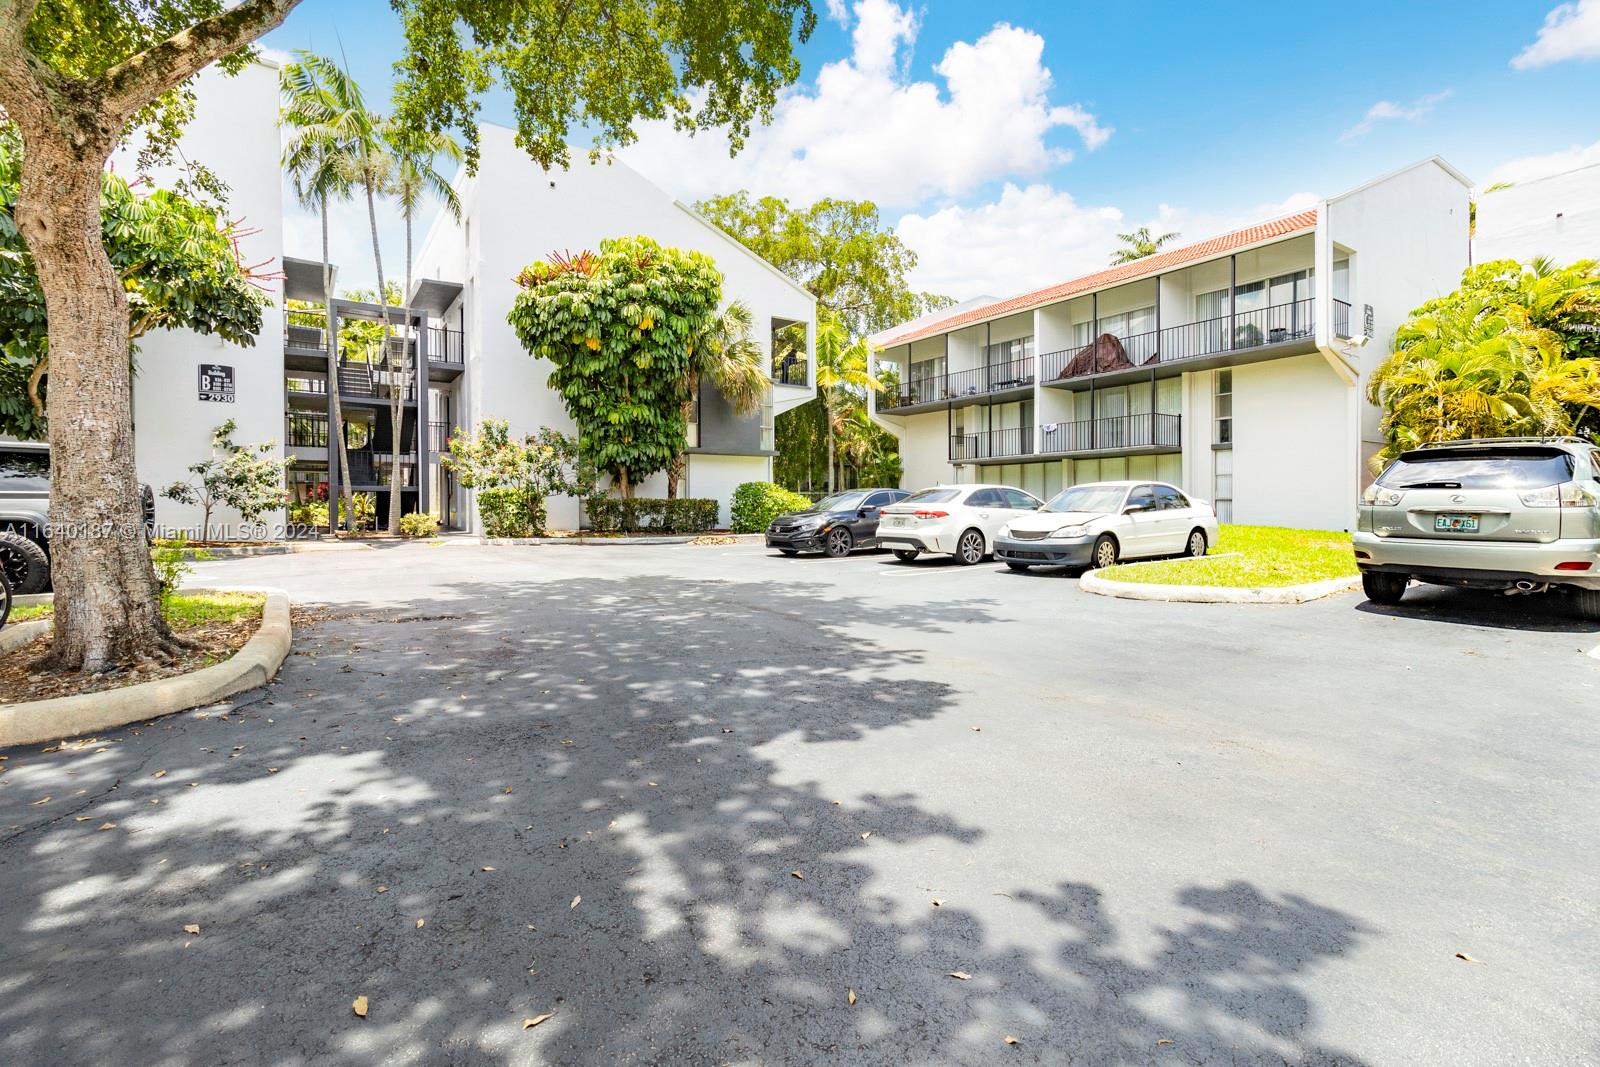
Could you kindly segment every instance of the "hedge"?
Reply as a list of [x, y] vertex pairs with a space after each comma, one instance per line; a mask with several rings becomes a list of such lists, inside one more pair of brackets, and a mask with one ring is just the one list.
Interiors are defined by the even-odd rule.
[[812, 505], [808, 498], [770, 482], [748, 482], [740, 485], [734, 491], [731, 507], [732, 530], [736, 533], [757, 533], [765, 531], [772, 521], [781, 514], [805, 510]]
[[477, 501], [486, 536], [513, 538], [545, 536], [547, 512], [543, 497], [513, 487], [494, 487], [477, 490]]
[[591, 529], [597, 532], [619, 532], [696, 533], [714, 529], [718, 521], [719, 502], [713, 499], [674, 499], [593, 497], [584, 502]]

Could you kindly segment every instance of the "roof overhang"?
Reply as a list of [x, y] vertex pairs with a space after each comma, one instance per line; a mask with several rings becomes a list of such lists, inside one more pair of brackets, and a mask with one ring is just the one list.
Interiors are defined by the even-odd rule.
[[443, 315], [459, 298], [463, 291], [463, 285], [458, 282], [453, 282], [436, 279], [420, 279], [414, 285], [410, 296], [409, 305], [415, 311], [438, 317]]

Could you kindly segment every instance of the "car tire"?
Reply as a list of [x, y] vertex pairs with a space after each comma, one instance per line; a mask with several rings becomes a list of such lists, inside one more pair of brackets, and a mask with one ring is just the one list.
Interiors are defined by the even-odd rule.
[[7, 531], [0, 533], [0, 567], [3, 567], [13, 595], [28, 595], [43, 592], [48, 587], [50, 578], [50, 566], [48, 556], [42, 547], [21, 534]]
[[1401, 602], [1409, 583], [1409, 576], [1384, 572], [1366, 572], [1361, 575], [1363, 591], [1371, 602], [1382, 605], [1395, 605]]
[[1186, 544], [1185, 555], [1191, 558], [1200, 558], [1205, 556], [1209, 547], [1207, 536], [1201, 528], [1195, 528], [1190, 533]]
[[1008, 568], [1016, 572], [1027, 572], [1031, 569], [1029, 564], [1015, 561], [1006, 561]]
[[1587, 621], [1600, 621], [1600, 589], [1579, 588], [1574, 590], [1577, 613], [1578, 617]]
[[1091, 563], [1092, 569], [1103, 569], [1116, 564], [1120, 557], [1120, 548], [1115, 538], [1108, 534], [1102, 534], [1094, 543], [1091, 555]]
[[0, 572], [0, 628], [4, 627], [9, 617], [12, 605], [12, 596], [9, 583], [3, 576], [3, 572]]
[[831, 558], [842, 558], [849, 555], [854, 545], [854, 540], [849, 528], [839, 526], [827, 531], [824, 542], [824, 553]]
[[986, 553], [986, 543], [982, 531], [976, 528], [969, 528], [959, 536], [954, 556], [957, 564], [969, 566], [980, 563]]
[[920, 551], [913, 549], [894, 549], [893, 554], [897, 561], [907, 563], [915, 561], [920, 556]]

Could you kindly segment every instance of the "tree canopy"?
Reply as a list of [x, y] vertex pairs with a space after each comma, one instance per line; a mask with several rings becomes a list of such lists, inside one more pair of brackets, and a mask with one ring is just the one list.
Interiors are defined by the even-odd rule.
[[834, 313], [851, 335], [870, 334], [954, 303], [950, 297], [912, 291], [907, 277], [918, 261], [915, 253], [884, 223], [875, 204], [869, 201], [825, 198], [806, 208], [793, 208], [787, 200], [775, 197], [752, 198], [748, 192], [741, 191], [700, 201], [696, 210], [813, 294], [822, 307]]
[[[241, 233], [220, 219], [214, 208], [173, 191], [153, 188], [106, 172], [101, 181], [101, 222], [105, 247], [127, 294], [130, 342], [156, 329], [184, 328], [246, 346], [253, 345], [269, 298], [237, 255], [235, 242]], [[26, 439], [44, 436], [48, 329], [45, 302], [31, 256], [14, 223], [22, 150], [14, 127], [0, 123], [0, 433]]]
[[552, 256], [527, 267], [516, 280], [522, 288], [507, 318], [527, 352], [554, 364], [548, 379], [578, 427], [584, 458], [613, 477], [625, 497], [641, 479], [667, 468], [682, 447], [687, 430], [682, 406], [693, 378], [695, 348], [717, 322], [722, 277], [710, 258], [702, 253], [661, 246], [645, 236], [605, 239], [598, 252]]
[[1117, 239], [1123, 243], [1123, 247], [1113, 252], [1110, 261], [1112, 266], [1133, 262], [1157, 253], [1164, 246], [1180, 237], [1179, 233], [1173, 231], [1153, 237], [1148, 226], [1142, 226], [1129, 233], [1116, 234]]
[[1375, 460], [1379, 464], [1420, 443], [1495, 436], [1600, 436], [1600, 264], [1585, 260], [1562, 268], [1541, 259], [1526, 265], [1503, 259], [1468, 268], [1458, 289], [1418, 307], [1396, 333], [1393, 353], [1373, 374], [1368, 385], [1369, 400], [1383, 408], [1382, 424], [1388, 444]]

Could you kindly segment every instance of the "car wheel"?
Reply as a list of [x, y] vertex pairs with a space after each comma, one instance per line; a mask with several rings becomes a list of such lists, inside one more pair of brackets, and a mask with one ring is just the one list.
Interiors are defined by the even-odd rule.
[[1109, 535], [1103, 534], [1095, 541], [1092, 552], [1093, 569], [1105, 569], [1117, 563], [1119, 556], [1119, 547], [1115, 539]]
[[0, 572], [0, 627], [4, 626], [9, 617], [12, 598], [9, 583], [4, 577], [3, 572]]
[[1008, 566], [1012, 571], [1021, 572], [1026, 572], [1030, 570], [1030, 565], [1025, 563], [1014, 561], [1006, 561]]
[[985, 554], [985, 541], [982, 532], [977, 529], [969, 529], [960, 534], [954, 556], [958, 564], [965, 565], [974, 565], [981, 562]]
[[43, 592], [49, 584], [50, 570], [48, 557], [43, 548], [23, 535], [12, 532], [0, 532], [0, 562], [14, 595], [27, 595]]
[[1205, 556], [1208, 549], [1208, 541], [1204, 530], [1197, 528], [1192, 530], [1187, 541], [1185, 553], [1188, 557], [1197, 558]]
[[1362, 585], [1367, 598], [1374, 603], [1382, 605], [1395, 605], [1401, 602], [1409, 583], [1409, 576], [1382, 572], [1367, 572], [1362, 574]]
[[1576, 598], [1577, 613], [1580, 618], [1589, 621], [1600, 621], [1600, 590], [1583, 588], [1573, 590]]
[[825, 554], [833, 558], [840, 558], [848, 555], [853, 548], [853, 538], [848, 528], [839, 525], [828, 531], [824, 545]]
[[895, 549], [892, 553], [898, 561], [908, 563], [916, 560], [920, 554], [919, 550], [911, 549]]

